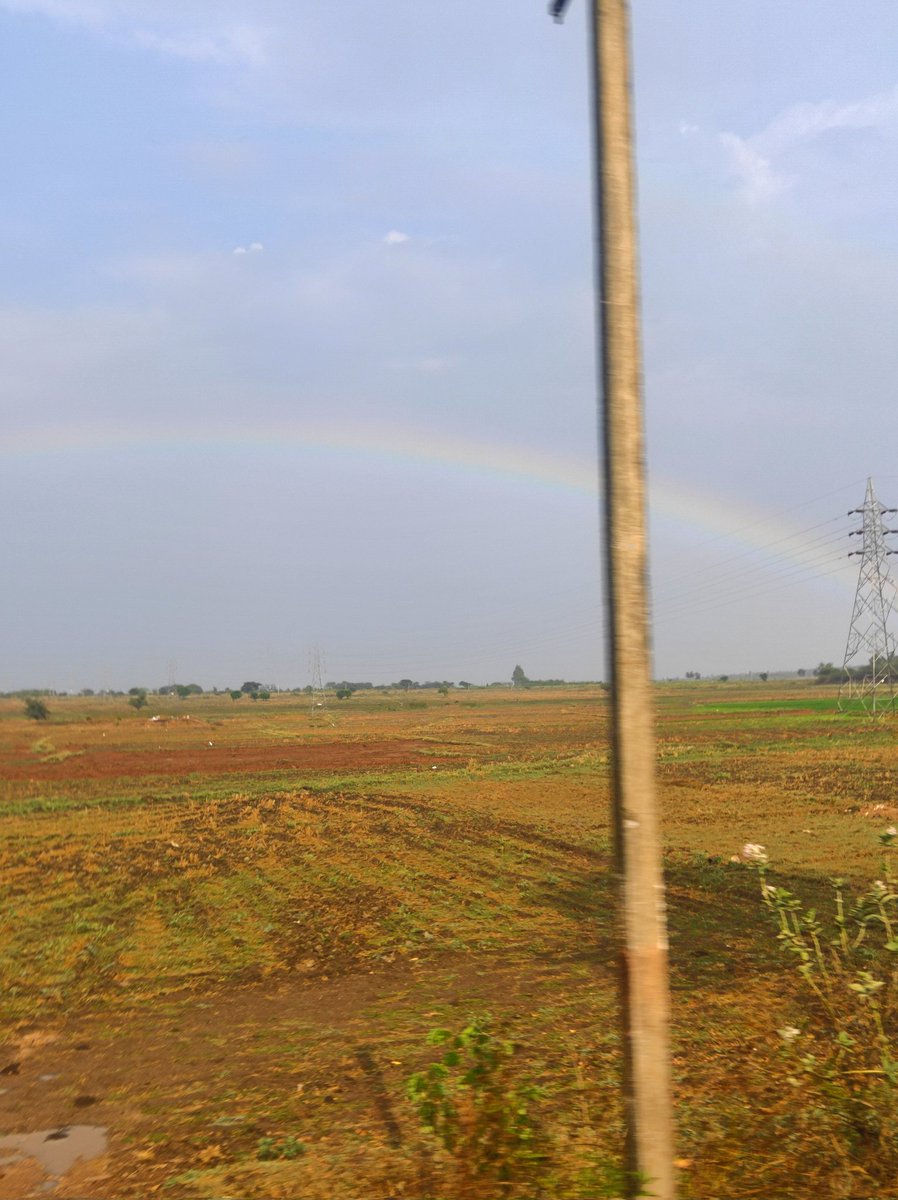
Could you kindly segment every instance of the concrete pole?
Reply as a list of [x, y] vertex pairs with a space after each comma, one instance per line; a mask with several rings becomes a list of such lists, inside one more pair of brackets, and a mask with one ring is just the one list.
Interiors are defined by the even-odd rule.
[[675, 1194], [669, 1043], [668, 953], [663, 879], [655, 794], [655, 749], [647, 577], [646, 496], [629, 47], [629, 0], [590, 0], [595, 149], [597, 272], [601, 366], [601, 427], [604, 486], [606, 592], [611, 680], [614, 833], [618, 882], [623, 1010], [629, 1198], [640, 1194], [640, 1182], [656, 1200], [672, 1200]]

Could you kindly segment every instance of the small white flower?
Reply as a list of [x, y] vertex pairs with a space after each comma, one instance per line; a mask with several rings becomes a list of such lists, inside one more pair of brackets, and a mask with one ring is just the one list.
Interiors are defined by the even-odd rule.
[[885, 830], [885, 834], [891, 837], [894, 837], [898, 836], [898, 829], [894, 825], [889, 827]]
[[882, 895], [886, 893], [888, 889], [886, 883], [881, 880], [875, 880], [872, 884], [871, 890], [878, 895]]
[[762, 888], [762, 894], [771, 898], [775, 896], [777, 890], [775, 886], [770, 884], [765, 884]]
[[746, 843], [742, 849], [742, 858], [747, 862], [755, 863], [759, 865], [764, 865], [769, 861], [765, 846], [753, 843]]
[[790, 1043], [800, 1036], [800, 1030], [793, 1026], [786, 1026], [781, 1028], [777, 1031], [779, 1036], [787, 1043]]

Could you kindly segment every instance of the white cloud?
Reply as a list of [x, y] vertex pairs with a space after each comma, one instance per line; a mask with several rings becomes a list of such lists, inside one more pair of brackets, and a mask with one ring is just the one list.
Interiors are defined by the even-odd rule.
[[796, 178], [775, 166], [776, 160], [788, 156], [791, 151], [833, 130], [856, 130], [880, 128], [898, 120], [898, 86], [847, 104], [830, 101], [796, 103], [775, 117], [763, 130], [746, 138], [726, 131], [718, 136], [729, 158], [734, 174], [740, 179], [742, 196], [749, 204], [758, 204], [769, 200], [789, 187]]
[[856, 130], [880, 127], [898, 119], [898, 86], [849, 104], [839, 105], [832, 101], [815, 103], [803, 102], [793, 105], [778, 116], [759, 134], [753, 140], [759, 142], [769, 153], [782, 153], [801, 142], [809, 140], [831, 130], [840, 129]]
[[90, 25], [99, 25], [103, 23], [108, 8], [101, 3], [91, 2], [91, 0], [0, 0], [0, 7], [12, 12], [31, 13], [47, 16], [55, 19]]
[[257, 241], [250, 243], [248, 247], [242, 246], [238, 246], [233, 249], [232, 253], [238, 256], [259, 253], [264, 250], [264, 245]]
[[173, 32], [160, 32], [149, 29], [135, 29], [131, 36], [137, 44], [160, 53], [195, 62], [205, 62], [223, 65], [244, 65], [254, 67], [263, 66], [267, 60], [265, 39], [260, 30], [245, 25], [214, 32], [183, 33]]
[[397, 230], [392, 230], [385, 235], [383, 239], [384, 243], [388, 245], [398, 245], [409, 241], [409, 235]]
[[700, 132], [700, 126], [681, 120], [678, 125], [678, 131], [683, 137], [692, 136]]
[[750, 139], [745, 140], [732, 133], [722, 133], [719, 140], [727, 151], [733, 172], [741, 181], [740, 193], [746, 202], [753, 205], [768, 201], [788, 187], [792, 180], [786, 176], [777, 174], [773, 169], [769, 160], [756, 149]]
[[265, 30], [258, 26], [244, 23], [222, 23], [220, 13], [203, 3], [166, 4], [163, 0], [97, 0], [0, 0], [0, 10], [16, 13], [37, 15], [64, 22], [83, 26], [97, 33], [168, 56], [199, 63], [261, 67], [267, 62], [267, 38]]

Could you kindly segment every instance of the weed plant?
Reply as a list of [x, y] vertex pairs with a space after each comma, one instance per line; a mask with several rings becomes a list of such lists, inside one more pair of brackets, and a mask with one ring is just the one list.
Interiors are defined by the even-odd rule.
[[301, 1157], [305, 1152], [305, 1145], [293, 1136], [288, 1136], [282, 1139], [266, 1136], [258, 1140], [256, 1158], [261, 1161], [292, 1160]]
[[852, 898], [843, 879], [832, 879], [832, 910], [821, 915], [792, 892], [768, 881], [769, 863], [763, 845], [747, 844], [742, 856], [758, 876], [763, 904], [774, 920], [781, 949], [791, 958], [798, 979], [802, 1010], [795, 1022], [778, 1030], [782, 1065], [790, 1094], [777, 1113], [782, 1134], [831, 1165], [828, 1177], [834, 1195], [866, 1197], [876, 1194], [869, 1189], [892, 1186], [898, 1176], [898, 896], [892, 862], [898, 839], [898, 829], [890, 827], [878, 837], [882, 853], [881, 877]]
[[540, 1196], [548, 1159], [537, 1124], [531, 1116], [530, 1105], [542, 1095], [538, 1088], [510, 1082], [507, 1069], [514, 1054], [514, 1044], [495, 1039], [484, 1020], [475, 1020], [454, 1036], [448, 1029], [433, 1029], [428, 1037], [428, 1045], [447, 1047], [439, 1059], [408, 1079], [407, 1093], [423, 1126], [432, 1133], [453, 1165], [453, 1195], [468, 1197], [489, 1197], [508, 1192], [525, 1177], [530, 1185], [526, 1195]]
[[513, 1078], [514, 1043], [495, 1037], [486, 1019], [476, 1018], [456, 1034], [446, 1029], [432, 1030], [427, 1045], [444, 1047], [443, 1055], [407, 1080], [406, 1091], [422, 1126], [439, 1148], [431, 1157], [424, 1147], [421, 1176], [425, 1184], [425, 1200], [496, 1200], [497, 1196], [517, 1200], [581, 1200], [618, 1196], [624, 1189], [623, 1172], [589, 1146], [576, 1149], [557, 1134], [541, 1112], [542, 1088]]

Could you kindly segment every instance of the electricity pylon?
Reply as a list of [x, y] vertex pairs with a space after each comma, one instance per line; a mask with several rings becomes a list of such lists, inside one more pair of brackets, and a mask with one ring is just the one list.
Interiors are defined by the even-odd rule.
[[321, 716], [328, 720], [331, 725], [335, 724], [328, 708], [327, 699], [327, 694], [323, 678], [324, 672], [323, 656], [317, 644], [309, 653], [309, 671], [311, 678], [310, 711], [312, 716]]
[[309, 671], [311, 682], [310, 706], [313, 710], [326, 708], [326, 693], [324, 687], [322, 657], [320, 648], [316, 645], [309, 653]]
[[896, 678], [895, 641], [888, 629], [888, 619], [894, 605], [896, 590], [888, 569], [887, 557], [897, 552], [886, 545], [886, 535], [898, 532], [884, 527], [883, 518], [886, 514], [895, 514], [898, 509], [884, 507], [876, 496], [872, 479], [868, 478], [866, 495], [863, 507], [851, 510], [848, 515], [861, 514], [863, 519], [862, 528], [851, 531], [849, 535], [862, 537], [862, 548], [849, 554], [861, 558], [855, 601], [843, 662], [844, 680], [839, 693], [839, 709], [844, 712], [861, 708], [872, 717], [883, 716], [894, 711], [896, 696]]

